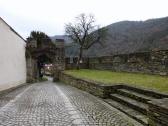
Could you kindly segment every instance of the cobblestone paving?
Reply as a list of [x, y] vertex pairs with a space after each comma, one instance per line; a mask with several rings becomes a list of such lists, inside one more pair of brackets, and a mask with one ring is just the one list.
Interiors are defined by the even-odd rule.
[[0, 126], [130, 126], [134, 125], [136, 126], [140, 126], [140, 124], [136, 122], [114, 108], [103, 102], [102, 100], [87, 93], [66, 85], [57, 83], [53, 83], [49, 81], [41, 83], [37, 83], [29, 86], [20, 92], [14, 99], [10, 101], [2, 107], [0, 109]]

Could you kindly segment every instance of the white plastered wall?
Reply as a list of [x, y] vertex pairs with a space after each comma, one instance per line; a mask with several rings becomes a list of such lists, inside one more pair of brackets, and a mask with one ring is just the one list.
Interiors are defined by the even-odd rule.
[[26, 67], [25, 50], [25, 46], [26, 44], [24, 40], [20, 38], [17, 34], [13, 32], [10, 28], [4, 21], [0, 19], [0, 91], [4, 90], [17, 86], [26, 82]]

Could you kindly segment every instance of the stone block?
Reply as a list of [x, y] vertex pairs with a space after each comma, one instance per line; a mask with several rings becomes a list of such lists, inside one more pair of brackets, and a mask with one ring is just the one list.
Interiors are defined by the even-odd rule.
[[149, 122], [149, 126], [168, 126], [168, 98], [163, 98], [165, 99], [154, 99], [151, 101], [149, 101], [149, 105], [147, 113], [149, 119], [148, 124]]

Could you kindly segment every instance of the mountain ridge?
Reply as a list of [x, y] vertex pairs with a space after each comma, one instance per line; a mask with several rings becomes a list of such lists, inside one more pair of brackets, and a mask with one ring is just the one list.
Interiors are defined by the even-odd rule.
[[[168, 48], [168, 17], [163, 17], [165, 18], [149, 19], [145, 21], [123, 21], [117, 22], [106, 26], [104, 27], [108, 29], [107, 38], [103, 43], [104, 47], [98, 44], [94, 44], [91, 48], [86, 51], [85, 51], [84, 55], [89, 57], [96, 56], [114, 55], [119, 54], [125, 54], [139, 52], [155, 50], [155, 49], [162, 50], [167, 50]], [[66, 47], [66, 56], [77, 56], [77, 52], [78, 53], [76, 44], [72, 44], [72, 46], [70, 46]], [[69, 44], [67, 45], [71, 45], [72, 41], [65, 34], [66, 42], [67, 43]]]

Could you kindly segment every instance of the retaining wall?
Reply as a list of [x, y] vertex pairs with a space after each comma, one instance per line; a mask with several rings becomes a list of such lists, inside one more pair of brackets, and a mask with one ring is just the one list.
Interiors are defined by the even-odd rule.
[[112, 92], [117, 88], [121, 86], [119, 85], [112, 86], [110, 85], [104, 85], [97, 82], [85, 80], [84, 79], [76, 78], [67, 74], [66, 74], [63, 72], [61, 72], [59, 76], [60, 81], [65, 82], [65, 83], [75, 87], [82, 90], [86, 91], [96, 96], [103, 98], [107, 98], [109, 96], [110, 92]]

